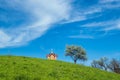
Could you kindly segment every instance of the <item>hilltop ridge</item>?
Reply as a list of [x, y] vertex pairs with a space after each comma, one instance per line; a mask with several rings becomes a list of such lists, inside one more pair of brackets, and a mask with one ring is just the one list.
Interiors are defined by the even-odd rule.
[[107, 72], [98, 69], [90, 68], [92, 67], [87, 67], [82, 65], [70, 63], [56, 60], [57, 61], [51, 60], [47, 60], [35, 58], [26, 57], [18, 56], [0, 56], [0, 80], [120, 80], [120, 75], [115, 73]]

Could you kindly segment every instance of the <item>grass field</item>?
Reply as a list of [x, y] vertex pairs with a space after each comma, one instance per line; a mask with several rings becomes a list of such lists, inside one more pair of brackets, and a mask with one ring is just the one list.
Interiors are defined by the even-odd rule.
[[70, 63], [59, 61], [54, 61], [41, 59], [35, 58], [24, 57], [16, 56], [0, 56], [0, 80], [120, 80], [120, 75], [118, 74], [107, 72], [100, 70], [89, 67], [88, 67], [81, 65]]

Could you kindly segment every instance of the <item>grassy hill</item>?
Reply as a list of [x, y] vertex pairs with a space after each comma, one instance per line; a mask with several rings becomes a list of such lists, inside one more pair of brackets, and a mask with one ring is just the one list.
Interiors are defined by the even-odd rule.
[[92, 68], [83, 66], [81, 65], [74, 64], [60, 61], [53, 61], [40, 59], [34, 58], [23, 57], [13, 56], [0, 56], [0, 80], [120, 80], [120, 75], [118, 74], [107, 72]]

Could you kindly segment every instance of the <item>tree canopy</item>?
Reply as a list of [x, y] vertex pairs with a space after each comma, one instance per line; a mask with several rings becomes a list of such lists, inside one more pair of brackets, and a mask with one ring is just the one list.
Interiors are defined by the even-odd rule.
[[71, 46], [66, 46], [66, 48], [65, 53], [66, 51], [65, 56], [70, 56], [73, 60], [76, 65], [76, 63], [79, 59], [80, 60], [84, 61], [87, 60], [86, 53], [84, 49], [82, 47], [78, 46], [70, 45]]

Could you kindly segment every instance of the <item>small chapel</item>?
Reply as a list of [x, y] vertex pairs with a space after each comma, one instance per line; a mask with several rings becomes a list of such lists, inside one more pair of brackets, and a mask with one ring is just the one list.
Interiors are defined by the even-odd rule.
[[47, 56], [46, 56], [48, 60], [57, 60], [57, 56], [58, 58], [57, 54], [54, 53], [52, 49], [51, 51], [48, 55], [47, 53]]

